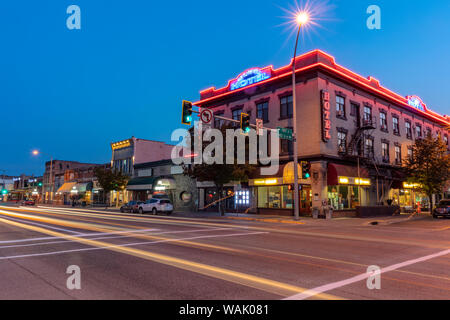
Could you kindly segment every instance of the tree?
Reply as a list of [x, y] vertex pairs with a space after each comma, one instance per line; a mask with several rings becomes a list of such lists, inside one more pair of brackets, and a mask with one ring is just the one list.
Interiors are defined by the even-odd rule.
[[443, 141], [439, 138], [434, 138], [428, 135], [423, 139], [418, 139], [412, 147], [412, 155], [405, 160], [403, 167], [409, 182], [414, 183], [418, 185], [418, 190], [424, 192], [429, 198], [431, 213], [433, 209], [432, 195], [441, 192], [449, 179], [450, 179], [450, 155], [448, 154], [447, 147]]
[[95, 178], [96, 177], [99, 184], [102, 188], [104, 192], [104, 201], [106, 204], [106, 195], [112, 191], [118, 191], [123, 190], [126, 186], [129, 179], [128, 175], [124, 175], [121, 171], [112, 169], [105, 169], [102, 167], [98, 167], [94, 169]]
[[[220, 200], [223, 196], [224, 185], [233, 181], [247, 182], [249, 176], [256, 167], [257, 166], [248, 164], [248, 141], [246, 141], [245, 147], [246, 155], [247, 155], [245, 164], [233, 164], [226, 164], [226, 143], [225, 138], [223, 140], [223, 164], [208, 164], [204, 163], [200, 164], [184, 165], [184, 174], [201, 182], [207, 181], [211, 181], [214, 183], [219, 199], [219, 211], [222, 216], [224, 215], [224, 203]], [[223, 137], [225, 137], [227, 129], [235, 129], [230, 124], [224, 124], [220, 129]], [[190, 141], [194, 141], [194, 131], [191, 127], [190, 133], [191, 139]], [[238, 151], [239, 145], [235, 150], [235, 159]], [[204, 151], [207, 146], [204, 142], [202, 150]]]

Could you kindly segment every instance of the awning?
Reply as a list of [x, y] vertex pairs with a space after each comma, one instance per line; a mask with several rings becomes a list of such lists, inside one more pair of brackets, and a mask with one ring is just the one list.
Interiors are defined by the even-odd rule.
[[88, 182], [86, 183], [77, 183], [74, 190], [76, 190], [80, 193], [83, 193], [87, 191], [92, 191], [93, 187], [93, 183], [92, 182]]
[[366, 168], [360, 167], [359, 176], [358, 175], [358, 168], [356, 167], [349, 166], [337, 164], [329, 163], [327, 173], [327, 184], [330, 186], [334, 186], [339, 184], [338, 177], [343, 177], [356, 178], [358, 177], [363, 178], [369, 178], [369, 174]]
[[128, 190], [152, 190], [155, 179], [154, 177], [138, 177], [130, 180], [129, 181], [126, 188]]
[[73, 188], [76, 184], [76, 182], [67, 182], [69, 183], [65, 183], [56, 191], [59, 193], [70, 193]]

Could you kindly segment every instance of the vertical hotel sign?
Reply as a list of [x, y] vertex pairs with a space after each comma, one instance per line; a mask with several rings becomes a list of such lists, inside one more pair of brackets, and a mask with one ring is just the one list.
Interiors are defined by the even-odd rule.
[[322, 89], [321, 94], [321, 106], [322, 128], [322, 138], [324, 142], [328, 142], [331, 138], [330, 129], [331, 131], [331, 125], [330, 104], [330, 95], [328, 91]]

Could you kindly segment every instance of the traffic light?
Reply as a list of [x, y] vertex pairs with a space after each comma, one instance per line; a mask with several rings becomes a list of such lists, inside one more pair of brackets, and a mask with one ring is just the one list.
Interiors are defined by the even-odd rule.
[[184, 100], [183, 99], [182, 106], [182, 124], [189, 125], [191, 125], [192, 117], [192, 103], [188, 101]]
[[7, 195], [8, 194], [8, 190], [6, 189], [2, 189], [1, 192], [2, 195]]
[[38, 185], [40, 187], [44, 184], [41, 182], [39, 182]]
[[302, 161], [302, 179], [306, 179], [310, 178], [311, 174], [310, 173], [311, 169], [311, 165], [310, 162], [304, 161]]
[[245, 113], [241, 113], [241, 117], [240, 126], [241, 129], [243, 134], [248, 134], [250, 131], [250, 117], [249, 115]]

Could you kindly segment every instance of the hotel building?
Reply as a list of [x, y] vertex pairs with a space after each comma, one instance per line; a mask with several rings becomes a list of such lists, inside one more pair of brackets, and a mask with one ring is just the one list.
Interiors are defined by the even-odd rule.
[[[382, 86], [378, 80], [372, 77], [365, 78], [337, 64], [332, 56], [318, 49], [295, 58], [296, 81], [298, 148], [299, 161], [308, 161], [311, 165], [311, 176], [307, 179], [299, 179], [299, 197], [302, 214], [309, 214], [313, 207], [322, 208], [329, 205], [336, 211], [344, 213], [353, 213], [356, 207], [390, 203], [406, 208], [412, 207], [419, 201], [426, 205], [426, 197], [416, 192], [405, 180], [398, 169], [411, 151], [411, 144], [428, 134], [441, 138], [448, 145], [450, 118], [433, 112], [416, 96], [402, 96]], [[274, 128], [293, 128], [292, 64], [276, 69], [271, 66], [246, 70], [222, 88], [209, 88], [200, 92], [200, 99], [195, 105], [213, 110], [214, 114], [239, 120], [242, 112], [250, 114], [252, 125], [257, 118], [263, 119], [265, 127]], [[291, 140], [280, 140], [280, 170], [273, 176], [261, 176], [258, 169], [245, 190], [249, 196], [248, 207], [250, 212], [293, 215], [292, 187], [293, 151]], [[221, 120], [215, 119], [215, 126], [221, 126]]]

